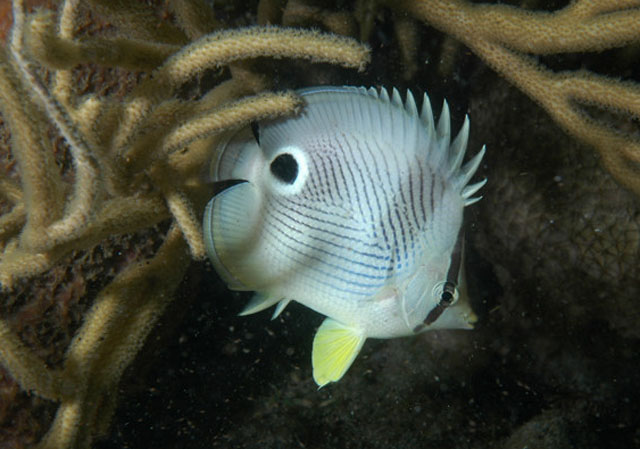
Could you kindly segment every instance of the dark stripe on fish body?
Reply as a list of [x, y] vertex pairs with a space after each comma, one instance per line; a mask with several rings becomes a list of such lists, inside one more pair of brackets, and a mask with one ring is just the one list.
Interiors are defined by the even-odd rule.
[[432, 173], [431, 179], [430, 198], [430, 212], [432, 216], [434, 213], [434, 197], [433, 199], [434, 194], [435, 182], [435, 178]]
[[[378, 192], [374, 183], [374, 179], [368, 165], [364, 155], [360, 147], [356, 144], [354, 151], [356, 150], [360, 156], [362, 165], [363, 165], [366, 171], [366, 177], [362, 175], [362, 171], [359, 171], [367, 200], [371, 211], [371, 223], [375, 225], [377, 223], [381, 224], [380, 228], [382, 232], [384, 241], [388, 250], [391, 250], [390, 239], [386, 228], [381, 221], [382, 209]], [[375, 199], [376, 213], [374, 214], [372, 207], [373, 205], [370, 200], [368, 193], [367, 192], [371, 190]]]
[[[348, 270], [325, 261], [320, 257], [305, 253], [301, 251], [294, 245], [289, 244], [275, 233], [276, 230], [283, 236], [297, 245], [302, 245], [302, 243], [290, 235], [283, 232], [279, 229], [275, 228], [272, 231], [269, 227], [265, 227], [265, 231], [270, 234], [273, 238], [277, 240], [279, 244], [297, 254], [303, 257], [303, 259], [310, 260], [326, 265], [334, 269], [333, 274], [319, 268], [317, 263], [310, 264], [300, 261], [295, 261], [311, 270], [321, 274], [330, 279], [363, 288], [376, 289], [384, 285], [384, 282], [374, 283], [375, 284], [356, 282], [339, 276], [340, 273], [348, 272]], [[359, 276], [367, 278], [366, 276], [361, 275]]]
[[[321, 201], [311, 198], [308, 196], [298, 195], [298, 199], [294, 199], [291, 197], [286, 197], [285, 200], [275, 199], [281, 204], [286, 204], [288, 208], [291, 205], [314, 212], [321, 216], [325, 216], [329, 218], [337, 216], [344, 220], [345, 216], [337, 213], [333, 208], [328, 208], [323, 206], [327, 205], [326, 201]], [[335, 205], [335, 209], [343, 210], [345, 214], [352, 215], [351, 211], [339, 205]], [[347, 226], [340, 224], [336, 224], [336, 225], [350, 229], [355, 229], [360, 230], [364, 228], [362, 226], [356, 227]], [[362, 222], [353, 220], [356, 225], [362, 225]], [[331, 220], [327, 222], [333, 223]], [[317, 204], [320, 206], [315, 206]]]
[[322, 232], [331, 236], [352, 242], [356, 242], [364, 246], [377, 249], [381, 252], [386, 252], [377, 242], [371, 243], [367, 241], [351, 237], [344, 233], [329, 230], [325, 227], [314, 226], [308, 223], [314, 221], [319, 223], [333, 225], [336, 227], [366, 235], [366, 229], [348, 227], [341, 224], [323, 220], [306, 214], [295, 208], [290, 207], [287, 203], [275, 198], [270, 199], [293, 214], [305, 218], [306, 222], [302, 222], [287, 214], [280, 212], [288, 218], [306, 228], [316, 231]]
[[418, 164], [419, 169], [420, 173], [419, 172], [420, 190], [420, 198], [419, 204], [421, 209], [422, 217], [422, 225], [423, 227], [426, 222], [426, 215], [424, 207], [424, 172], [423, 168], [421, 164]]
[[320, 201], [322, 197], [319, 192], [319, 189], [316, 177], [317, 178], [318, 174], [317, 170], [309, 170], [309, 173], [307, 181], [306, 190], [310, 195], [312, 200]]
[[[343, 165], [345, 167], [349, 174], [348, 178], [343, 176], [345, 180], [350, 180], [353, 186], [352, 190], [355, 196], [355, 202], [357, 205], [361, 216], [365, 218], [365, 213], [360, 196], [356, 182], [356, 178], [351, 166], [354, 165], [343, 159], [340, 159], [338, 162], [342, 172]], [[339, 142], [336, 142], [338, 146], [342, 151], [343, 154], [347, 154]], [[355, 162], [352, 158], [351, 162]], [[347, 164], [341, 162], [343, 161]]]
[[[356, 180], [353, 171], [357, 172], [358, 175], [363, 187], [362, 191], [364, 195], [365, 204], [368, 209], [369, 215], [369, 219], [372, 224], [376, 222], [374, 212], [372, 208], [372, 203], [368, 193], [367, 183], [365, 177], [360, 169], [360, 165], [354, 158], [353, 170], [352, 169], [352, 164], [348, 164], [347, 167], [348, 169], [354, 177], [354, 185], [357, 192], [357, 186], [355, 183]], [[344, 142], [348, 150], [352, 150], [350, 154], [355, 154], [355, 151], [351, 147], [348, 142]], [[365, 161], [359, 161], [362, 163]], [[387, 241], [386, 237], [384, 241]], [[375, 235], [375, 229], [374, 232]]]
[[[336, 285], [336, 280], [350, 285], [352, 282], [345, 281], [330, 275], [321, 270], [317, 269], [314, 264], [309, 264], [308, 261], [295, 257], [289, 256], [289, 259], [294, 263], [320, 273], [321, 277], [312, 275], [314, 274], [305, 271], [303, 275], [312, 282], [328, 287], [339, 292], [370, 298], [371, 293], [366, 291], [364, 292], [340, 287]], [[267, 231], [275, 241], [275, 243], [269, 243], [269, 244], [273, 251], [279, 251], [282, 246], [289, 247], [272, 232]]]
[[[380, 221], [383, 228], [386, 222], [391, 231], [393, 238], [393, 246], [397, 260], [402, 260], [401, 253], [400, 242], [398, 236], [399, 232], [404, 240], [404, 231], [401, 219], [396, 225], [393, 218], [393, 209], [397, 209], [394, 204], [390, 203], [393, 199], [391, 195], [387, 190], [385, 183], [383, 180], [383, 174], [376, 158], [369, 144], [364, 146], [369, 153], [375, 169], [379, 183], [372, 185], [375, 191], [381, 190], [383, 201], [384, 199], [384, 209], [380, 211]], [[389, 187], [393, 190], [396, 190], [392, 179], [391, 179], [389, 167], [386, 158], [382, 157], [382, 160], [385, 166], [386, 175]], [[404, 244], [403, 253], [406, 248], [406, 241]], [[401, 228], [398, 231], [397, 227]]]
[[[276, 228], [277, 231], [285, 237], [295, 242], [299, 245], [320, 253], [330, 256], [348, 263], [352, 265], [356, 265], [376, 271], [385, 271], [389, 274], [383, 275], [378, 275], [368, 274], [361, 271], [355, 271], [342, 264], [332, 263], [322, 258], [318, 258], [319, 261], [324, 264], [343, 272], [368, 279], [380, 279], [384, 280], [389, 278], [392, 274], [393, 269], [390, 265], [382, 266], [372, 265], [359, 261], [348, 258], [337, 253], [332, 252], [320, 247], [315, 246], [295, 239], [291, 234], [282, 231], [282, 229]], [[289, 226], [285, 223], [274, 216], [275, 220], [279, 221], [282, 225], [299, 234], [305, 235], [305, 233], [301, 232], [293, 227]], [[328, 242], [320, 239], [315, 239], [324, 243]], [[339, 247], [343, 249], [348, 249], [345, 247]]]
[[409, 189], [411, 209], [413, 214], [414, 220], [415, 225], [417, 230], [421, 229], [420, 223], [418, 219], [416, 208], [415, 209], [416, 204], [414, 195], [413, 178], [414, 172], [410, 168], [408, 177], [409, 179]]
[[340, 196], [336, 178], [334, 173], [327, 169], [327, 164], [324, 157], [318, 157], [318, 164], [321, 165], [325, 180], [328, 186], [332, 180], [334, 185], [328, 188], [328, 194], [332, 203], [332, 204], [336, 204], [336, 199], [334, 196], [334, 191], [339, 196], [341, 201], [343, 200]]
[[[350, 194], [346, 185], [346, 182], [344, 178], [344, 173], [342, 172], [342, 168], [338, 165], [339, 172], [337, 171], [333, 161], [331, 157], [328, 157], [327, 159], [336, 184], [337, 192], [341, 200], [344, 201], [344, 199], [342, 196], [343, 192], [346, 196], [348, 204], [352, 204]], [[338, 175], [342, 180], [342, 186], [338, 181]]]
[[[412, 222], [410, 215], [409, 205], [406, 197], [405, 190], [410, 187], [407, 182], [407, 179], [402, 179], [400, 171], [398, 168], [398, 189], [400, 193], [400, 199], [402, 206], [402, 211], [403, 218], [408, 229], [405, 231], [403, 228], [403, 240], [405, 244], [405, 253], [408, 248], [406, 241], [407, 233], [410, 241], [413, 241], [412, 229], [416, 229], [415, 222]], [[411, 168], [406, 153], [402, 151], [401, 155], [403, 159], [403, 164], [400, 164], [396, 152], [392, 153], [396, 167], [407, 166], [408, 168], [408, 176], [411, 172]]]
[[[268, 211], [267, 215], [271, 217], [276, 221], [293, 231], [334, 247], [343, 249], [361, 256], [372, 258], [376, 260], [388, 261], [391, 257], [380, 254], [377, 254], [359, 251], [352, 246], [341, 245], [336, 242], [312, 235], [307, 234], [309, 229], [316, 231], [323, 231], [323, 229], [314, 227], [293, 217], [282, 212], [278, 212], [278, 214], [283, 216], [298, 225], [302, 230], [285, 222], [286, 221], [278, 216], [272, 211]], [[368, 243], [360, 240], [335, 233], [326, 232], [336, 237], [340, 237], [344, 240], [348, 240], [352, 243], [358, 243], [364, 246], [373, 246]], [[377, 269], [384, 269], [377, 265], [372, 265], [346, 258], [344, 259], [355, 264], [360, 264], [367, 267]], [[336, 257], [344, 257], [336, 255]]]
[[[407, 237], [411, 238], [411, 236], [407, 234], [411, 229], [412, 227], [409, 221], [409, 214], [404, 193], [405, 184], [401, 178], [401, 174], [399, 169], [400, 165], [394, 152], [393, 155], [396, 166], [396, 172], [397, 176], [396, 181], [396, 185], [392, 184], [390, 173], [388, 170], [390, 183], [394, 188], [400, 192], [400, 204], [393, 204], [400, 227], [400, 231], [402, 239], [403, 249], [403, 258], [407, 259], [408, 248]], [[406, 156], [405, 161], [406, 163]]]
[[[362, 233], [366, 232], [366, 228], [360, 227], [354, 227], [343, 224], [346, 221], [343, 219], [338, 222], [327, 219], [324, 219], [304, 212], [298, 209], [303, 209], [321, 214], [330, 218], [336, 217], [336, 214], [329, 211], [314, 207], [307, 203], [302, 203], [291, 200], [284, 201], [278, 198], [273, 198], [272, 201], [281, 206], [294, 213], [315, 221], [343, 229]], [[339, 236], [343, 234], [335, 234]]]

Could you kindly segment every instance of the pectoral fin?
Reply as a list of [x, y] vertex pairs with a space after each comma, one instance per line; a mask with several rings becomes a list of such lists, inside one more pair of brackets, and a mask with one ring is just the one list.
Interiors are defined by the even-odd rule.
[[330, 318], [326, 318], [319, 328], [314, 338], [312, 354], [313, 376], [316, 383], [321, 387], [331, 382], [335, 382], [341, 379], [353, 362], [363, 346], [366, 337], [362, 331], [342, 324]]
[[252, 285], [247, 285], [237, 277], [237, 273], [245, 273], [248, 260], [246, 254], [255, 242], [255, 237], [261, 221], [261, 199], [257, 188], [248, 181], [235, 185], [215, 195], [208, 204], [205, 210], [203, 225], [204, 240], [209, 257], [217, 272], [232, 290], [253, 290]]

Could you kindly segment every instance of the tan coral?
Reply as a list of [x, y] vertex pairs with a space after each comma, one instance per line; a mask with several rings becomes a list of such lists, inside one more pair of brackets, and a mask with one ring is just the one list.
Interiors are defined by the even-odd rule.
[[557, 12], [533, 12], [505, 5], [477, 5], [464, 0], [423, 0], [398, 2], [393, 5], [409, 12], [419, 19], [439, 29], [461, 41], [493, 68], [544, 107], [554, 120], [572, 135], [596, 148], [599, 152], [606, 167], [620, 182], [640, 196], [640, 142], [631, 134], [626, 134], [590, 117], [584, 109], [588, 106], [601, 110], [621, 112], [636, 120], [640, 118], [640, 86], [636, 83], [622, 81], [582, 70], [556, 73], [537, 63], [530, 55], [601, 51], [640, 41], [640, 1], [628, 0], [613, 2], [605, 0], [577, 0]]
[[[39, 447], [46, 448], [88, 447], [96, 435], [106, 431], [115, 408], [118, 382], [171, 298], [192, 257], [201, 260], [205, 254], [198, 212], [209, 194], [200, 179], [200, 169], [211, 156], [212, 136], [258, 119], [296, 112], [301, 103], [293, 93], [264, 93], [251, 96], [251, 87], [264, 88], [263, 77], [253, 75], [240, 65], [232, 67], [232, 76], [196, 100], [179, 98], [176, 93], [185, 82], [206, 70], [254, 57], [292, 57], [362, 69], [369, 59], [368, 48], [348, 39], [311, 31], [258, 27], [209, 33], [209, 24], [193, 12], [204, 2], [180, 0], [169, 2], [180, 27], [152, 23], [153, 15], [136, 3], [119, 10], [112, 2], [94, 0], [88, 4], [117, 27], [118, 37], [75, 37], [77, 18], [85, 2], [66, 0], [57, 14], [42, 12], [25, 16], [22, 0], [14, 1], [14, 27], [8, 51], [0, 54], [0, 109], [13, 138], [11, 152], [17, 162], [21, 185], [6, 177], [0, 178], [0, 195], [12, 206], [0, 219], [0, 281], [4, 294], [18, 281], [44, 272], [73, 251], [90, 249], [109, 237], [143, 230], [170, 218], [174, 221], [154, 257], [129, 264], [98, 295], [66, 351], [62, 366], [50, 368], [12, 332], [6, 320], [0, 318], [0, 362], [25, 391], [60, 403], [56, 416]], [[74, 92], [72, 66], [88, 63], [109, 64], [153, 73], [122, 99], [92, 95], [80, 97]], [[64, 179], [52, 153], [52, 146], [45, 134], [52, 122], [66, 141], [73, 164], [73, 175]], [[40, 63], [52, 71], [51, 85], [41, 79]], [[137, 58], [125, 57], [127, 51], [148, 56], [137, 62]]]

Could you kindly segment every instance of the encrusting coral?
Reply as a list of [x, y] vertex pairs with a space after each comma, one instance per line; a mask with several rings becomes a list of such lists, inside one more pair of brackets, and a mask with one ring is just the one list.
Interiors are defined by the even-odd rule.
[[[316, 32], [272, 27], [257, 27], [213, 31], [217, 24], [210, 8], [200, 1], [175, 0], [168, 3], [176, 24], [158, 22], [142, 3], [66, 0], [54, 11], [39, 11], [25, 16], [23, 1], [13, 1], [14, 22], [10, 41], [0, 54], [0, 112], [11, 134], [11, 154], [17, 165], [16, 173], [0, 173], [0, 199], [6, 211], [0, 218], [0, 284], [5, 295], [20, 281], [45, 272], [73, 251], [88, 250], [110, 237], [135, 232], [171, 219], [170, 228], [152, 259], [133, 261], [98, 293], [67, 349], [61, 367], [50, 367], [15, 334], [5, 317], [0, 317], [0, 363], [25, 391], [59, 403], [55, 419], [39, 444], [43, 448], [88, 447], [95, 436], [106, 430], [115, 407], [118, 383], [125, 368], [130, 364], [182, 278], [191, 258], [203, 259], [205, 255], [198, 213], [209, 192], [200, 177], [219, 133], [259, 119], [293, 113], [302, 105], [295, 93], [254, 93], [268, 87], [261, 76], [249, 71], [240, 61], [258, 57], [298, 58], [362, 69], [369, 59], [369, 48], [350, 39]], [[112, 66], [148, 74], [124, 97], [76, 94], [73, 68], [89, 64]], [[230, 66], [231, 77], [196, 98], [183, 98], [180, 90], [207, 70]], [[110, 34], [77, 37], [77, 20], [87, 6], [111, 25]], [[63, 174], [50, 140], [51, 123], [64, 138], [72, 164], [71, 172]]]

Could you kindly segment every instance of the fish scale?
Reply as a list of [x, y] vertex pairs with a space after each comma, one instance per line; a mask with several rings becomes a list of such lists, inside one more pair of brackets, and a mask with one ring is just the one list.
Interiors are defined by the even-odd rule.
[[329, 86], [299, 90], [306, 104], [299, 116], [259, 122], [258, 142], [246, 127], [223, 144], [210, 170], [214, 181], [243, 181], [215, 195], [206, 207], [204, 220], [205, 242], [214, 267], [232, 289], [257, 291], [241, 314], [256, 313], [278, 303], [274, 317], [293, 299], [327, 316], [315, 335], [312, 356], [314, 380], [321, 386], [342, 378], [367, 338], [391, 338], [439, 328], [471, 328], [474, 317], [463, 287], [464, 277], [461, 266], [463, 235], [461, 231], [464, 207], [480, 199], [473, 196], [486, 181], [467, 185], [483, 158], [484, 148], [466, 164], [462, 163], [468, 140], [469, 121], [466, 117], [458, 136], [451, 142], [449, 109], [445, 101], [437, 125], [434, 121], [428, 97], [424, 96], [420, 112], [410, 91], [404, 101], [397, 90]]

